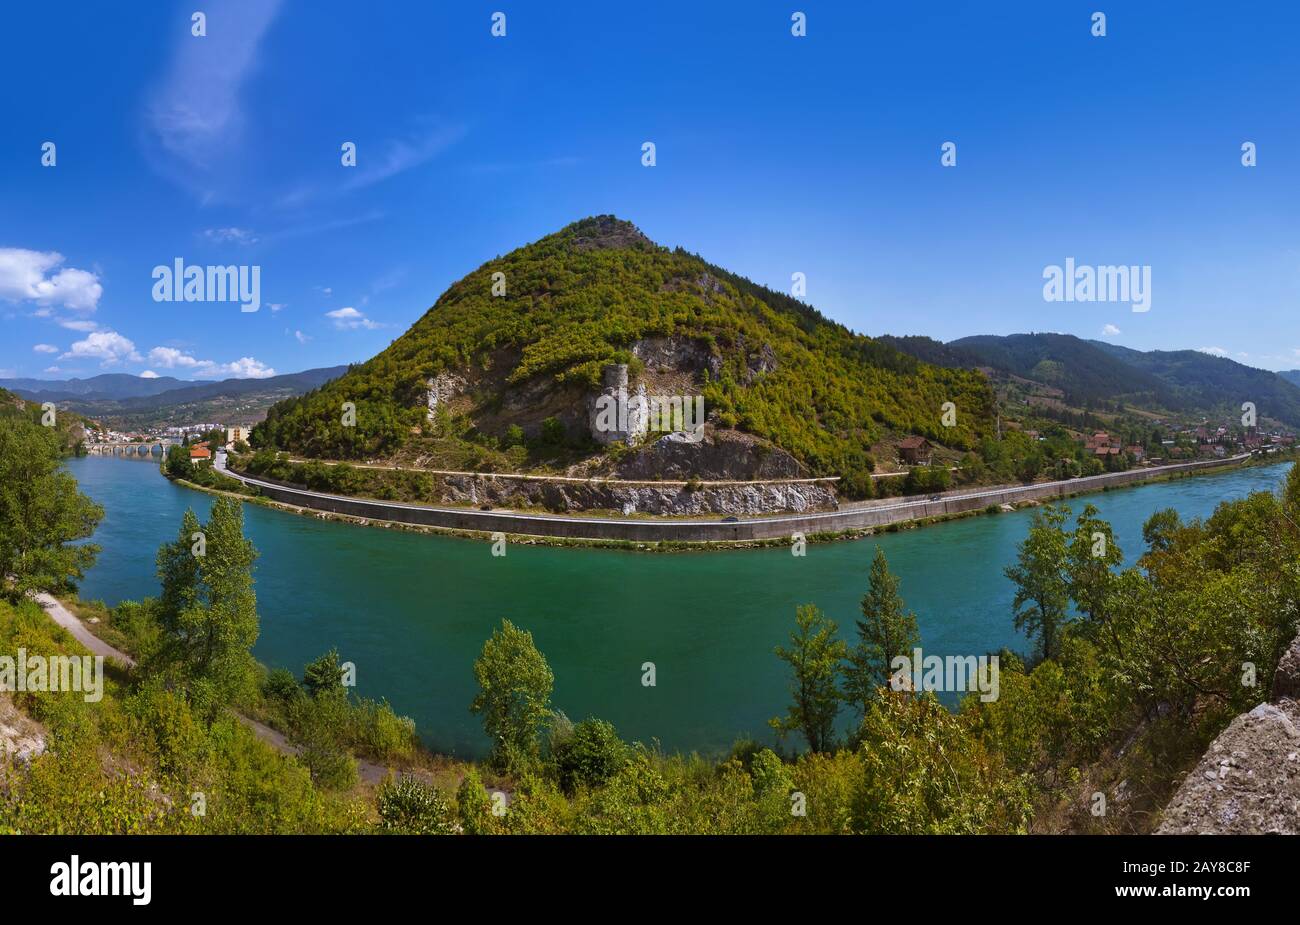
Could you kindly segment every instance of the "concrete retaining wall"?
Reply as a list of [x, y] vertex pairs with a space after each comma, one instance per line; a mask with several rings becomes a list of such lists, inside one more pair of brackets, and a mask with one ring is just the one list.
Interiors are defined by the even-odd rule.
[[1076, 493], [1139, 483], [1166, 475], [1245, 461], [1247, 455], [1224, 460], [1205, 460], [1034, 485], [974, 491], [951, 491], [934, 501], [909, 499], [871, 502], [837, 511], [743, 519], [730, 523], [714, 520], [652, 520], [596, 518], [442, 508], [322, 494], [225, 470], [228, 474], [256, 487], [269, 499], [293, 505], [363, 518], [461, 530], [582, 539], [641, 541], [726, 542], [787, 538], [796, 533], [837, 532], [980, 510], [994, 504], [1056, 499]]

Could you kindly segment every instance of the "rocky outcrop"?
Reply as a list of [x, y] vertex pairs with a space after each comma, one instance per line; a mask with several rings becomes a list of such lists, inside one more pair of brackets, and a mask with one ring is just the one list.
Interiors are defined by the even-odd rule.
[[464, 379], [452, 373], [443, 372], [427, 380], [427, 410], [426, 419], [430, 422], [434, 421], [436, 412], [440, 404], [445, 403], [465, 390], [466, 384]]
[[47, 736], [44, 728], [26, 715], [15, 706], [9, 693], [0, 692], [0, 757], [8, 757], [25, 764], [44, 753], [47, 743]]
[[560, 514], [590, 510], [614, 510], [626, 515], [645, 514], [664, 516], [729, 515], [748, 516], [770, 513], [801, 513], [836, 509], [837, 499], [832, 482], [754, 483], [740, 485], [630, 484], [624, 482], [543, 480], [508, 476], [446, 475], [435, 481], [436, 502], [511, 507], [541, 507]]
[[706, 427], [701, 440], [685, 440], [673, 434], [666, 435], [620, 460], [615, 469], [617, 477], [627, 479], [645, 479], [650, 478], [718, 480], [777, 480], [806, 478], [808, 473], [804, 466], [789, 453], [762, 439], [734, 430], [717, 429]]
[[632, 352], [650, 371], [667, 370], [687, 372], [697, 377], [707, 370], [715, 379], [721, 372], [721, 360], [710, 349], [706, 342], [693, 338], [678, 336], [657, 336], [638, 339], [632, 346]]
[[1296, 638], [1280, 661], [1274, 677], [1271, 703], [1263, 703], [1235, 718], [1211, 744], [1206, 754], [1184, 781], [1165, 810], [1157, 834], [1300, 834], [1300, 700], [1300, 637]]
[[648, 401], [644, 384], [640, 384], [636, 392], [629, 395], [629, 374], [627, 364], [609, 364], [603, 368], [603, 389], [588, 401], [588, 421], [590, 434], [598, 444], [607, 445], [618, 442], [632, 443], [645, 434], [648, 427]]

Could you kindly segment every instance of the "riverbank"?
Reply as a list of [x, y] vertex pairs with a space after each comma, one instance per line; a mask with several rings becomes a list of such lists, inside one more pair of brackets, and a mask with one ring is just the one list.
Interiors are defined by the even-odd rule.
[[[223, 457], [217, 458], [218, 471], [257, 492], [255, 499], [239, 493], [233, 496], [292, 513], [359, 525], [456, 536], [481, 541], [503, 536], [513, 544], [604, 548], [668, 552], [707, 549], [747, 549], [789, 545], [801, 538], [809, 544], [859, 538], [940, 523], [1119, 488], [1221, 472], [1249, 466], [1281, 464], [1293, 460], [1295, 453], [1258, 457], [1249, 455], [1176, 464], [1031, 485], [1011, 485], [973, 491], [958, 489], [929, 499], [873, 501], [844, 506], [838, 511], [721, 521], [591, 518], [427, 506], [314, 492], [296, 486], [248, 476], [225, 467]], [[184, 486], [220, 494], [224, 492], [177, 479]]]

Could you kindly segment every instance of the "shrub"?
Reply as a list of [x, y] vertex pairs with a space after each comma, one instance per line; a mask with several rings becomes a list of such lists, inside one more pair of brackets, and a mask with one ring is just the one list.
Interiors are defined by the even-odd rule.
[[472, 835], [491, 834], [496, 828], [491, 810], [491, 800], [476, 770], [469, 769], [457, 790], [457, 816], [463, 832]]
[[453, 834], [456, 830], [455, 817], [450, 807], [437, 788], [412, 777], [404, 777], [397, 780], [390, 778], [384, 781], [377, 792], [377, 806], [382, 829], [395, 833], [421, 835]]
[[594, 787], [602, 785], [614, 775], [627, 762], [627, 747], [618, 736], [613, 725], [603, 720], [590, 718], [575, 725], [571, 738], [558, 743], [554, 758], [560, 786], [570, 793], [582, 786]]

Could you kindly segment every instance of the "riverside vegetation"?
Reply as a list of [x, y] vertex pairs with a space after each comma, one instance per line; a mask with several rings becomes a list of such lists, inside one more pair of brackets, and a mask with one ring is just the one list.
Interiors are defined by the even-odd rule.
[[[332, 650], [295, 675], [262, 669], [249, 653], [259, 630], [252, 571], [257, 553], [243, 535], [240, 502], [220, 498], [205, 525], [188, 513], [174, 541], [157, 550], [160, 596], [107, 609], [73, 603], [107, 641], [134, 654], [138, 666], [107, 671], [105, 697], [95, 704], [74, 695], [28, 691], [0, 694], [44, 748], [6, 754], [0, 766], [0, 830], [14, 832], [745, 833], [872, 833], [1150, 831], [1180, 778], [1232, 716], [1266, 699], [1273, 671], [1300, 618], [1300, 474], [1294, 467], [1281, 491], [1224, 503], [1205, 521], [1182, 522], [1173, 510], [1156, 513], [1143, 530], [1148, 551], [1126, 570], [1106, 524], [1087, 506], [1075, 517], [1053, 505], [1040, 508], [1007, 575], [1017, 588], [1013, 618], [1033, 642], [1031, 652], [1001, 654], [1000, 697], [987, 703], [972, 695], [950, 710], [931, 694], [891, 690], [887, 673], [891, 658], [921, 642], [897, 581], [878, 551], [851, 639], [813, 605], [799, 608], [790, 641], [775, 652], [790, 668], [791, 703], [775, 721], [777, 748], [745, 740], [721, 758], [673, 755], [621, 739], [613, 725], [592, 716], [572, 723], [551, 701], [555, 677], [525, 628], [503, 620], [473, 666], [480, 691], [471, 704], [494, 745], [484, 763], [452, 761], [421, 750], [410, 722], [349, 692], [346, 666]], [[26, 595], [35, 589], [67, 594], [95, 551], [76, 542], [92, 533], [99, 514], [57, 468], [58, 444], [29, 421], [0, 419], [0, 560], [11, 579], [0, 602], [0, 652], [81, 653], [81, 648]], [[299, 751], [287, 756], [253, 735], [236, 710], [280, 729]], [[358, 780], [357, 758], [395, 769], [384, 781]], [[1107, 812], [1094, 816], [1095, 793], [1107, 794]]]

